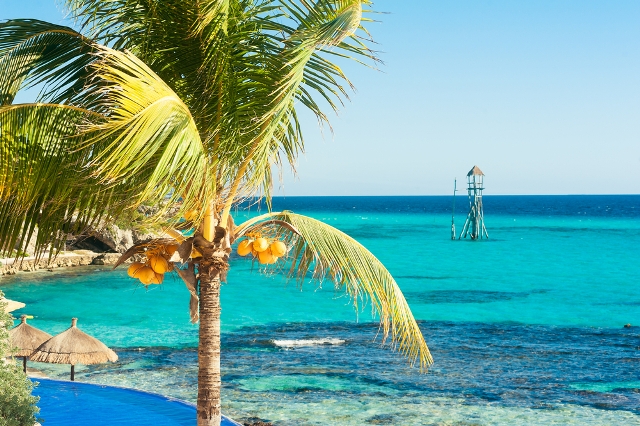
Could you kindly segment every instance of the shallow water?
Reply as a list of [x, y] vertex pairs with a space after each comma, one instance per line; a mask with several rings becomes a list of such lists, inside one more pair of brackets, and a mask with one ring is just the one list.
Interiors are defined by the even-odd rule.
[[[420, 324], [436, 362], [425, 376], [375, 340], [377, 329], [368, 309], [357, 313], [329, 284], [306, 283], [302, 290], [276, 276], [262, 274], [247, 260], [234, 258], [228, 281], [222, 289], [224, 411], [235, 418], [258, 416], [283, 425], [324, 424], [640, 424], [639, 328], [622, 328], [625, 323], [640, 324], [640, 295], [637, 290], [638, 265], [635, 254], [640, 243], [640, 196], [575, 196], [567, 197], [485, 197], [485, 212], [489, 241], [450, 241], [450, 197], [305, 197], [276, 200], [275, 209], [286, 208], [322, 219], [355, 237], [381, 259], [396, 278]], [[53, 334], [68, 328], [70, 316], [79, 316], [79, 327], [116, 348], [121, 360], [116, 364], [78, 368], [78, 380], [137, 387], [192, 401], [195, 397], [197, 327], [188, 323], [188, 293], [177, 277], [150, 291], [136, 287], [123, 270], [113, 272], [100, 266], [4, 277], [0, 283], [7, 296], [28, 303], [23, 312], [37, 316], [31, 323]], [[67, 375], [67, 367], [33, 364], [55, 377]], [[463, 207], [458, 207], [457, 228], [462, 228]]]

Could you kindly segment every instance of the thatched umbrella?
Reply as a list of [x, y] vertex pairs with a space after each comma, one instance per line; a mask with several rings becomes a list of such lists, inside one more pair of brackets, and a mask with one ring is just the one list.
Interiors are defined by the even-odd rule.
[[93, 364], [105, 363], [109, 361], [113, 362], [117, 361], [118, 357], [115, 352], [110, 349], [100, 341], [79, 330], [76, 326], [77, 322], [77, 318], [73, 318], [71, 327], [65, 331], [53, 337], [39, 346], [35, 352], [31, 355], [30, 360], [38, 362], [42, 362], [62, 364], [71, 364], [71, 381], [74, 381], [74, 370], [75, 364], [82, 364], [86, 365]]
[[22, 315], [20, 324], [9, 331], [10, 343], [12, 347], [17, 347], [19, 350], [13, 355], [19, 357], [23, 357], [23, 369], [26, 374], [27, 359], [40, 345], [53, 337], [47, 333], [36, 328], [26, 323], [27, 315]]
[[5, 304], [5, 313], [9, 313], [16, 310], [20, 309], [26, 306], [24, 303], [11, 300], [4, 298], [4, 297], [0, 299], [0, 304]]

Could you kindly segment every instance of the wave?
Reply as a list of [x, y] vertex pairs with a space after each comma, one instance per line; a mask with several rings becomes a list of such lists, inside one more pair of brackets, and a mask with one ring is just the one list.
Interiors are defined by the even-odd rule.
[[281, 340], [274, 340], [272, 341], [276, 346], [285, 348], [306, 347], [311, 346], [334, 345], [340, 345], [345, 343], [346, 341], [342, 339], [336, 338], [320, 338], [318, 339], [303, 339]]

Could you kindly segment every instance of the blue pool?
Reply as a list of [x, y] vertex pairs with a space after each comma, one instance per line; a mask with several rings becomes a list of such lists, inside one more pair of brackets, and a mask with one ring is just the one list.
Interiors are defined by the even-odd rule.
[[[178, 400], [155, 394], [142, 392], [130, 389], [74, 382], [61, 381], [46, 379], [35, 379], [40, 384], [34, 389], [34, 394], [40, 397], [38, 405], [41, 409], [39, 417], [43, 419], [46, 426], [70, 425], [92, 425], [96, 426], [105, 425], [170, 426], [195, 425], [196, 409], [194, 405]], [[240, 424], [223, 417], [222, 426], [237, 426]]]

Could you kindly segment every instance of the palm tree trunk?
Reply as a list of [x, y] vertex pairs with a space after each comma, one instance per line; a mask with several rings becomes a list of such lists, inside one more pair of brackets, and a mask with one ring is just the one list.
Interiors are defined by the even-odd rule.
[[221, 421], [221, 401], [220, 394], [221, 384], [220, 361], [220, 315], [221, 311], [220, 298], [221, 275], [219, 269], [209, 262], [202, 262], [199, 269], [200, 279], [200, 294], [199, 313], [200, 317], [199, 336], [198, 359], [199, 366], [198, 379], [197, 426], [219, 426]]

